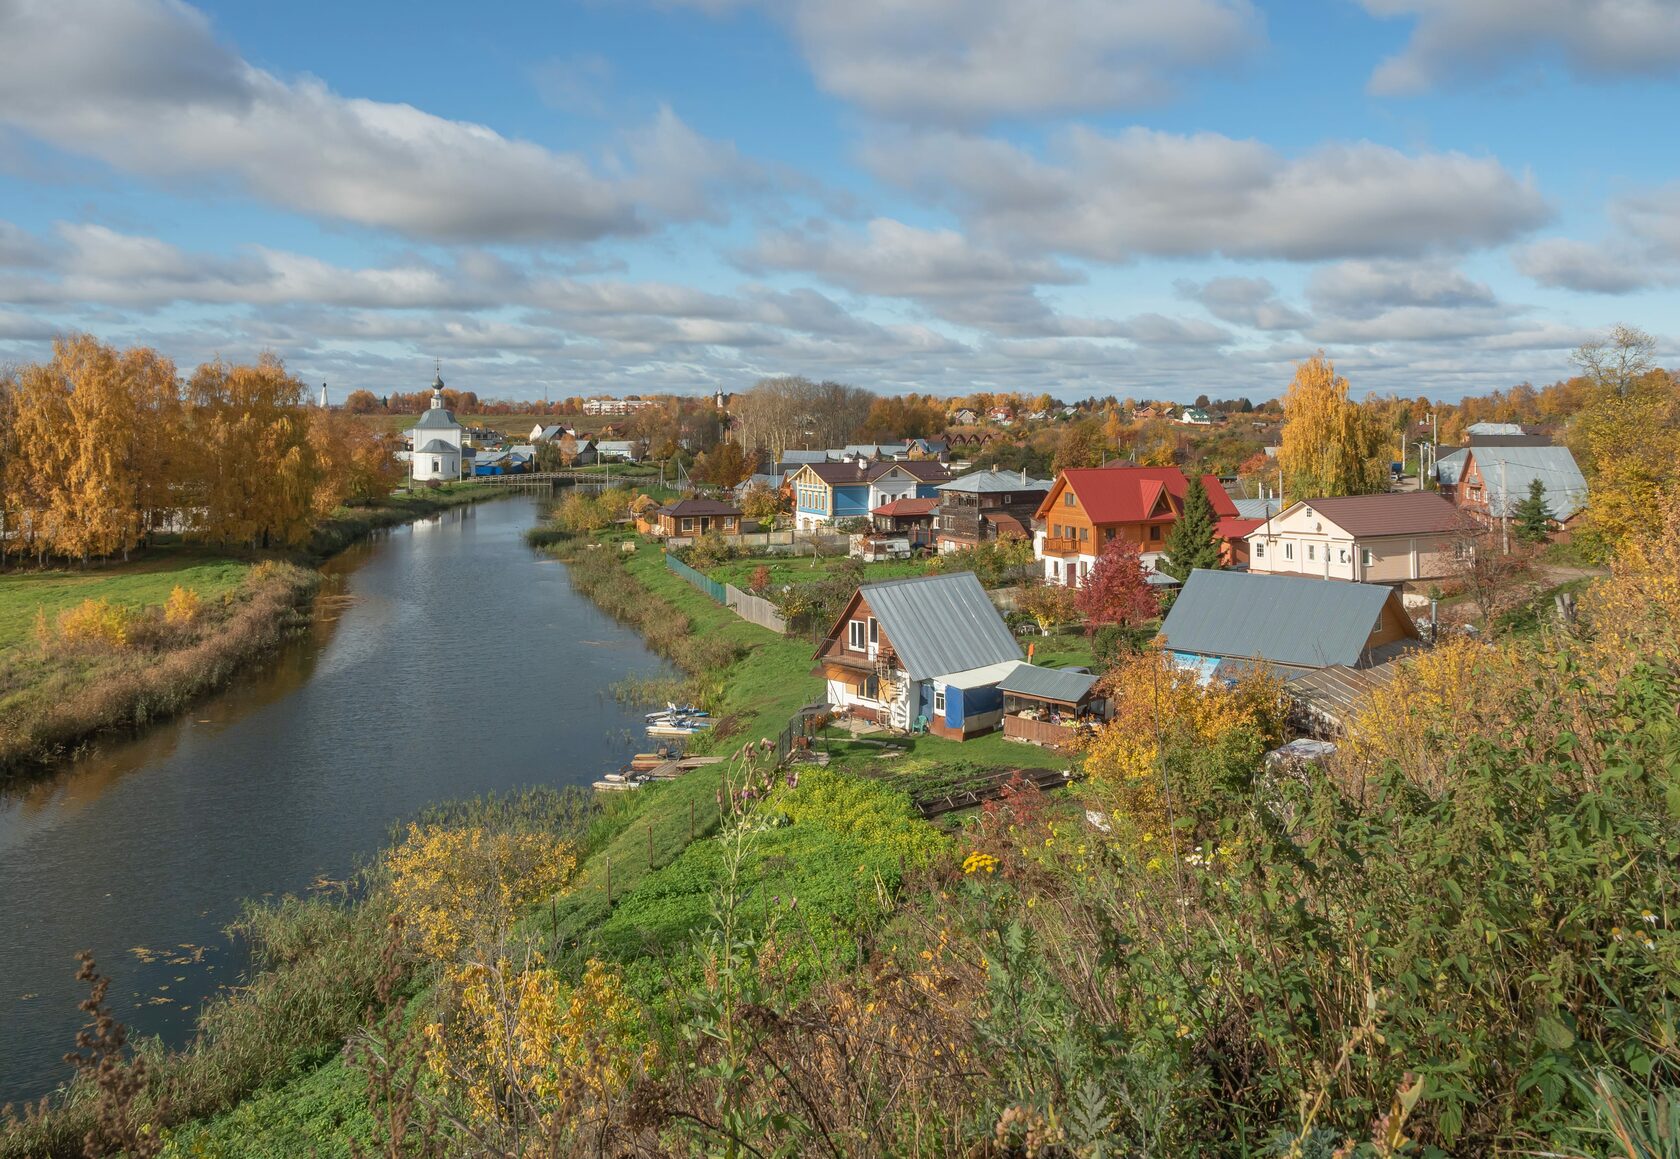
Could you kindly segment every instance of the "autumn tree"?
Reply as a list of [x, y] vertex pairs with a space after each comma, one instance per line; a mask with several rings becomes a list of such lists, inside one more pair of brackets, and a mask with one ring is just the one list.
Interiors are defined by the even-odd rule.
[[1481, 615], [1484, 626], [1491, 627], [1496, 617], [1515, 608], [1530, 592], [1531, 571], [1528, 561], [1520, 556], [1503, 554], [1490, 531], [1483, 530], [1463, 535], [1455, 545], [1448, 562], [1448, 575], [1462, 590]]
[[1589, 483], [1589, 503], [1581, 520], [1583, 543], [1606, 557], [1639, 533], [1665, 484], [1674, 477], [1675, 463], [1680, 460], [1680, 385], [1672, 374], [1649, 368], [1648, 336], [1619, 326], [1608, 343], [1587, 346], [1576, 352], [1576, 360], [1587, 372], [1588, 390], [1564, 437]]
[[1055, 627], [1075, 621], [1081, 611], [1073, 590], [1058, 584], [1042, 584], [1024, 588], [1018, 599], [1018, 609], [1030, 617], [1044, 634], [1049, 634]]
[[345, 400], [344, 409], [349, 413], [355, 415], [365, 415], [379, 412], [382, 408], [379, 398], [370, 391], [365, 389], [358, 389], [350, 392]]
[[312, 440], [308, 412], [302, 407], [303, 385], [274, 355], [265, 352], [254, 365], [233, 365], [219, 360], [197, 368], [188, 385], [198, 456], [194, 476], [198, 513], [195, 535], [209, 541], [263, 547], [298, 544], [306, 537], [317, 511], [317, 488], [324, 474], [318, 448]]
[[1144, 466], [1172, 466], [1176, 463], [1178, 448], [1178, 435], [1171, 422], [1164, 419], [1152, 419], [1145, 423], [1138, 433], [1133, 446], [1133, 457], [1138, 464]]
[[778, 489], [773, 489], [762, 483], [754, 483], [747, 488], [740, 501], [742, 513], [745, 518], [761, 523], [771, 523], [783, 508], [782, 497]]
[[1285, 420], [1277, 459], [1285, 477], [1285, 494], [1294, 499], [1370, 494], [1384, 490], [1387, 482], [1388, 442], [1379, 418], [1348, 398], [1348, 381], [1336, 374], [1332, 363], [1320, 352], [1297, 367], [1296, 375], [1283, 400]]
[[1609, 394], [1626, 395], [1653, 367], [1656, 342], [1651, 335], [1636, 327], [1618, 323], [1605, 338], [1590, 340], [1572, 352], [1571, 359], [1594, 385]]
[[1093, 419], [1072, 422], [1061, 431], [1052, 463], [1052, 470], [1059, 471], [1071, 468], [1099, 467], [1109, 456], [1109, 446], [1101, 424]]
[[1221, 565], [1221, 551], [1217, 536], [1217, 519], [1201, 476], [1191, 475], [1188, 479], [1183, 511], [1170, 529], [1158, 566], [1162, 572], [1183, 582], [1194, 569], [1218, 569]]
[[1138, 546], [1129, 539], [1118, 537], [1109, 542], [1075, 594], [1076, 606], [1087, 622], [1087, 632], [1092, 633], [1104, 625], [1135, 626], [1159, 615], [1159, 602], [1148, 582]]
[[710, 483], [728, 491], [753, 475], [754, 464], [738, 443], [727, 442], [719, 444], [711, 450], [702, 454], [696, 459], [691, 475], [696, 481]]

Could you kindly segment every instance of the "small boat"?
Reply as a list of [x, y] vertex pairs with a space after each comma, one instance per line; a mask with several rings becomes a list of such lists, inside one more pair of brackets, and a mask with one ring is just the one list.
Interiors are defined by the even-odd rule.
[[603, 779], [593, 782], [593, 788], [598, 791], [626, 791], [640, 788], [643, 782], [622, 780], [614, 781]]
[[645, 714], [645, 719], [652, 721], [660, 719], [679, 717], [709, 717], [709, 712], [690, 705], [679, 706], [672, 702], [668, 702], [666, 708]]
[[710, 727], [711, 722], [686, 718], [675, 718], [671, 720], [649, 724], [646, 729], [648, 737], [684, 737], [694, 735]]

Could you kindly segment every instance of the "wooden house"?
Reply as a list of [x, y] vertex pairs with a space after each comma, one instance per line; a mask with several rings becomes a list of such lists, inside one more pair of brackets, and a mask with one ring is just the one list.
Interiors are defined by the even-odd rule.
[[[1170, 528], [1182, 512], [1189, 480], [1177, 467], [1114, 467], [1069, 469], [1060, 474], [1035, 513], [1034, 553], [1047, 582], [1075, 586], [1088, 574], [1108, 543], [1119, 537], [1136, 543], [1146, 565], [1152, 565], [1164, 549]], [[1238, 511], [1216, 476], [1204, 475], [1202, 479], [1217, 521], [1238, 516]]]
[[742, 512], [738, 508], [716, 500], [701, 498], [692, 498], [649, 509], [638, 518], [637, 528], [640, 533], [659, 538], [698, 536], [714, 532], [729, 535], [739, 534]]
[[877, 582], [860, 586], [816, 651], [814, 673], [826, 681], [827, 701], [837, 709], [899, 730], [924, 730], [957, 741], [997, 729], [1003, 718], [1003, 700], [997, 684], [1022, 660], [1021, 648], [971, 571]]

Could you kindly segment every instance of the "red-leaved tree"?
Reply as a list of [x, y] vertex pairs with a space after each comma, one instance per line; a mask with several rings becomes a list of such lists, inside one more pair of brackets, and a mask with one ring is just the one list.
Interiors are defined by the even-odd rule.
[[1101, 556], [1076, 591], [1076, 599], [1080, 612], [1087, 618], [1087, 631], [1092, 634], [1100, 627], [1111, 624], [1128, 627], [1143, 623], [1159, 614], [1159, 603], [1148, 583], [1138, 546], [1128, 540], [1117, 538], [1107, 544]]

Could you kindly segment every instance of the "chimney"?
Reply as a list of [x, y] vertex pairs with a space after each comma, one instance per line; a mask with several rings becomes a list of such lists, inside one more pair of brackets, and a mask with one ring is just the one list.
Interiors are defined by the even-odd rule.
[[1021, 472], [1021, 480], [1024, 487], [1028, 481], [1028, 472], [1023, 468]]

